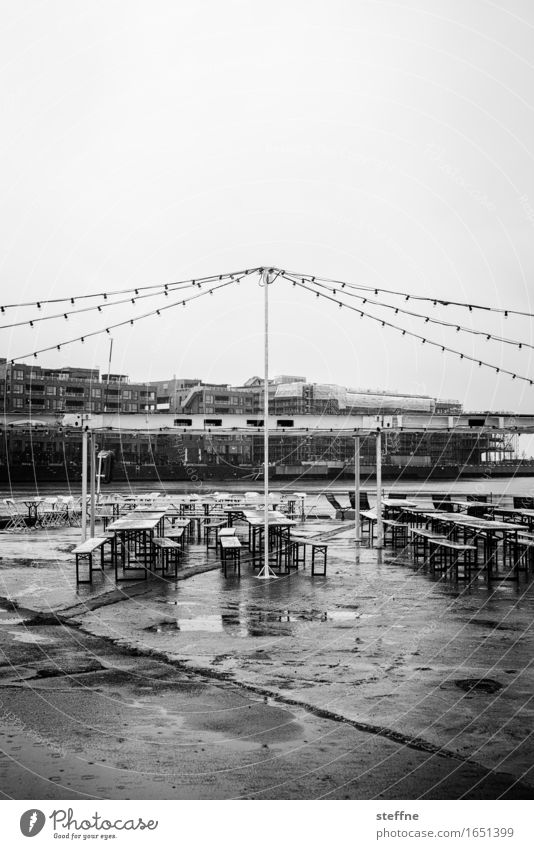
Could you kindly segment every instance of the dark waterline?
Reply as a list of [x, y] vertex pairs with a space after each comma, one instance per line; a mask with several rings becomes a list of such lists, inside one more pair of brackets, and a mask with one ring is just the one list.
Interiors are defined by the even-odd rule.
[[[383, 490], [386, 494], [390, 491], [411, 494], [425, 494], [438, 493], [494, 495], [506, 496], [519, 495], [534, 496], [534, 477], [510, 477], [502, 478], [465, 478], [449, 481], [420, 481], [384, 482]], [[174, 494], [195, 493], [200, 496], [218, 492], [243, 493], [249, 491], [263, 493], [263, 481], [213, 481], [204, 482], [174, 481], [158, 481], [114, 482], [102, 486], [102, 494], [111, 493], [139, 493], [158, 492], [162, 494]], [[81, 481], [71, 481], [70, 482], [17, 483], [11, 488], [5, 483], [0, 489], [0, 498], [26, 496], [30, 494], [53, 495], [71, 493], [78, 496], [81, 492]], [[349, 479], [341, 481], [300, 480], [282, 483], [275, 480], [270, 487], [270, 491], [287, 493], [300, 492], [316, 495], [327, 491], [346, 495], [349, 489], [354, 489], [354, 483]], [[376, 485], [373, 481], [370, 485], [362, 483], [362, 489], [368, 492], [372, 495], [376, 494]]]

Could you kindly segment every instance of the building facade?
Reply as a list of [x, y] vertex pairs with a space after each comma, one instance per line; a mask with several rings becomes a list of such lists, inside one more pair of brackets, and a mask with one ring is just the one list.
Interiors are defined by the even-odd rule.
[[[65, 413], [81, 412], [152, 413], [244, 415], [263, 423], [263, 379], [254, 376], [241, 385], [207, 383], [195, 378], [175, 378], [144, 383], [132, 382], [126, 374], [99, 374], [99, 370], [70, 367], [52, 369], [0, 360], [0, 379], [6, 434], [0, 463], [0, 474], [8, 475], [7, 466], [39, 468], [41, 477], [51, 469], [70, 468], [73, 475], [80, 464], [80, 440], [62, 432], [61, 419]], [[105, 436], [105, 447], [114, 450], [117, 470], [125, 478], [152, 475], [179, 479], [194, 465], [213, 476], [238, 476], [237, 470], [253, 475], [260, 471], [264, 460], [262, 435], [246, 434], [191, 436], [110, 433]], [[308, 382], [304, 376], [285, 375], [273, 378], [269, 384], [269, 412], [276, 416], [309, 415], [398, 414], [418, 412], [455, 415], [463, 410], [459, 401], [437, 399], [427, 396], [358, 389]], [[449, 470], [451, 475], [461, 468], [512, 459], [516, 448], [513, 439], [502, 434], [406, 433], [385, 433], [383, 440], [383, 466], [393, 474], [405, 471], [424, 477], [436, 470]], [[298, 474], [298, 468], [311, 467], [323, 475], [353, 468], [354, 440], [340, 434], [296, 436], [287, 433], [270, 435], [270, 461], [280, 474]], [[374, 467], [375, 438], [361, 438], [361, 466]], [[23, 429], [28, 419], [43, 425], [38, 432]]]
[[12, 364], [0, 358], [0, 390], [2, 394], [4, 414], [13, 414], [29, 417], [44, 415], [60, 417], [63, 413], [82, 412], [94, 413], [111, 412], [137, 413], [155, 409], [156, 401], [156, 390], [150, 385], [130, 382], [127, 375], [105, 374], [101, 376], [98, 369], [88, 369], [73, 367], [50, 369], [19, 363]]

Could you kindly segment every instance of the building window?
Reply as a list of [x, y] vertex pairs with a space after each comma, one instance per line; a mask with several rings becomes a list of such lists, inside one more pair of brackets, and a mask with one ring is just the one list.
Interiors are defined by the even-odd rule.
[[50, 396], [56, 394], [56, 387], [54, 386], [47, 385], [46, 388], [46, 394]]
[[101, 389], [97, 388], [94, 388], [91, 390], [92, 392], [93, 397], [101, 398]]
[[13, 378], [16, 380], [23, 380], [24, 376], [24, 374], [23, 370], [19, 369], [15, 369], [13, 372]]
[[23, 399], [21, 398], [14, 398], [13, 400], [13, 404], [14, 408], [18, 408], [19, 409], [23, 407]]
[[14, 394], [23, 394], [23, 385], [21, 384], [14, 384], [12, 390]]

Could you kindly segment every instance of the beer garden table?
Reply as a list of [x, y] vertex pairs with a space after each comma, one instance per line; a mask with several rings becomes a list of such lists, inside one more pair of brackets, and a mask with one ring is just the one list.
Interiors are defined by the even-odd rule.
[[[148, 571], [153, 562], [154, 556], [152, 541], [155, 536], [163, 535], [164, 511], [139, 510], [132, 512], [108, 525], [107, 532], [114, 532], [117, 540], [115, 564], [115, 581], [134, 580], [146, 580]], [[135, 578], [124, 575], [126, 571], [135, 572], [143, 572], [144, 576]], [[119, 558], [123, 573], [122, 577], [119, 577]], [[131, 566], [132, 561], [142, 565]]]
[[[278, 566], [281, 568], [282, 556], [288, 548], [290, 541], [291, 528], [297, 523], [278, 511], [269, 511], [268, 518], [269, 536], [274, 542], [274, 550]], [[257, 568], [262, 556], [264, 527], [264, 517], [262, 511], [252, 510], [242, 510], [242, 514], [249, 527], [249, 534], [248, 543], [252, 558], [253, 567]]]
[[429, 514], [427, 518], [427, 525], [450, 525], [453, 536], [457, 536], [459, 532], [463, 531], [463, 542], [467, 544], [468, 540], [482, 536], [485, 550], [485, 560], [488, 578], [492, 576], [493, 567], [497, 568], [498, 562], [498, 543], [500, 534], [502, 542], [511, 539], [517, 541], [518, 534], [524, 531], [524, 526], [520, 524], [482, 519], [458, 513], [439, 512], [434, 514]]

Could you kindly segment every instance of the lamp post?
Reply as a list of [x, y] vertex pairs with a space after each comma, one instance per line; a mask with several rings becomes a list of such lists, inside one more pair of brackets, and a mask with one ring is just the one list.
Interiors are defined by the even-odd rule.
[[269, 566], [269, 446], [269, 426], [268, 422], [269, 412], [269, 304], [268, 299], [269, 285], [274, 282], [273, 269], [262, 269], [261, 276], [261, 284], [264, 289], [264, 420], [263, 424], [264, 430], [264, 546], [263, 566], [257, 577], [264, 580], [278, 577]]
[[382, 503], [382, 450], [381, 427], [378, 427], [376, 434], [376, 475], [377, 497], [376, 503], [377, 525], [377, 537], [376, 548], [378, 552], [379, 563], [381, 560], [383, 545], [383, 526]]
[[96, 464], [96, 444], [95, 442], [96, 436], [93, 430], [90, 437], [90, 537], [93, 538], [95, 534], [95, 486]]
[[81, 509], [81, 543], [85, 542], [86, 538], [87, 516], [87, 460], [88, 438], [88, 431], [86, 427], [83, 423], [83, 417], [82, 420], [82, 478]]
[[354, 437], [354, 467], [355, 489], [355, 548], [355, 562], [360, 563], [361, 533], [360, 508], [360, 436]]

